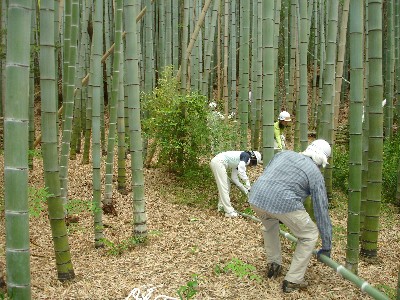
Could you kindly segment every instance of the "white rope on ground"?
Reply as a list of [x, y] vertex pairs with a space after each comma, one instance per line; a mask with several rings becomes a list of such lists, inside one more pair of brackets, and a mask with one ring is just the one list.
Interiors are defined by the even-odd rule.
[[[159, 287], [161, 287], [164, 285], [153, 286], [149, 285], [151, 286], [144, 286], [141, 288], [146, 289], [142, 292], [139, 288], [134, 288], [125, 299], [126, 300], [131, 300], [129, 299], [138, 300], [150, 300], [154, 291]], [[154, 300], [158, 299], [169, 300], [179, 300], [179, 299], [164, 295], [158, 295]]]

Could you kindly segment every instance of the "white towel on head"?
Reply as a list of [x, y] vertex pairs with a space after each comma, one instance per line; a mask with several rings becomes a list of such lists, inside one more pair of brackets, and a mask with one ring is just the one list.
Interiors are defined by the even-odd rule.
[[305, 151], [301, 152], [304, 155], [311, 158], [319, 167], [321, 164], [324, 169], [328, 163], [328, 159], [326, 155], [318, 148], [313, 146], [314, 145], [309, 145]]

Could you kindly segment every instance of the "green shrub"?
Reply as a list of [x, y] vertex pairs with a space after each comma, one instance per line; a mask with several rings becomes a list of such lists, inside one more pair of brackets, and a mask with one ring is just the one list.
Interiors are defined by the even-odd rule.
[[203, 95], [193, 92], [183, 94], [180, 90], [179, 83], [173, 75], [172, 67], [167, 67], [161, 75], [156, 88], [151, 92], [142, 96], [142, 110], [146, 116], [142, 122], [144, 135], [149, 139], [149, 156], [156, 155], [158, 164], [178, 175], [182, 175], [189, 170], [196, 169], [203, 163], [208, 162], [209, 158], [219, 152], [232, 149], [232, 141], [237, 140], [237, 123], [231, 118], [227, 119], [219, 112], [210, 110], [207, 98]]
[[333, 149], [333, 162], [332, 169], [333, 167], [332, 174], [332, 181], [333, 187], [342, 191], [343, 192], [347, 193], [348, 189], [349, 164], [349, 153], [347, 148], [343, 145], [335, 145]]
[[[396, 199], [397, 181], [400, 158], [400, 134], [397, 134], [391, 139], [384, 141], [383, 147], [384, 151], [383, 155], [382, 192], [382, 201], [388, 203], [395, 203]], [[333, 186], [341, 191], [346, 193], [348, 192], [349, 160], [349, 150], [343, 145], [334, 145], [333, 166]]]
[[198, 165], [202, 157], [209, 152], [210, 136], [207, 121], [208, 110], [206, 98], [200, 94], [194, 93], [180, 94], [178, 82], [173, 76], [172, 68], [166, 68], [158, 82], [158, 86], [151, 93], [143, 95], [143, 111], [148, 115], [143, 121], [143, 131], [150, 141], [156, 143], [158, 152], [158, 163], [164, 166], [170, 171], [181, 175], [186, 170]]

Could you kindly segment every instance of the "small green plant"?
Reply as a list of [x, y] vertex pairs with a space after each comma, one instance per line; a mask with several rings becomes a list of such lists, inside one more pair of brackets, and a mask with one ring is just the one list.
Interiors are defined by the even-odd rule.
[[74, 199], [70, 199], [64, 206], [65, 210], [67, 211], [69, 215], [78, 214], [85, 212], [99, 212], [99, 209], [93, 201], [88, 200]]
[[40, 213], [45, 209], [45, 204], [48, 198], [53, 196], [52, 194], [48, 192], [48, 188], [47, 187], [39, 188], [32, 187], [28, 187], [28, 192], [29, 210], [29, 214], [34, 217], [39, 217]]
[[261, 282], [261, 277], [255, 273], [256, 269], [255, 267], [240, 260], [241, 259], [233, 258], [232, 260], [227, 263], [224, 267], [222, 267], [218, 265], [217, 266], [214, 270], [217, 274], [226, 273], [230, 271], [232, 272], [241, 279], [246, 277], [257, 282]]
[[110, 240], [103, 238], [102, 241], [104, 245], [106, 248], [107, 254], [114, 256], [118, 256], [122, 254], [126, 251], [130, 250], [137, 245], [145, 242], [146, 241], [146, 237], [130, 237], [130, 238], [123, 240], [119, 243], [115, 243]]
[[396, 299], [396, 289], [391, 287], [384, 284], [377, 284], [375, 287], [389, 297], [389, 299]]
[[193, 274], [192, 277], [193, 278], [189, 281], [188, 281], [186, 285], [182, 286], [178, 289], [177, 293], [180, 298], [180, 300], [185, 300], [193, 298], [196, 295], [198, 286], [199, 286], [199, 275], [197, 274]]
[[40, 149], [39, 150], [33, 149], [34, 150], [30, 149], [32, 150], [28, 150], [28, 156], [31, 157], [38, 157], [36, 158], [42, 157], [42, 153]]

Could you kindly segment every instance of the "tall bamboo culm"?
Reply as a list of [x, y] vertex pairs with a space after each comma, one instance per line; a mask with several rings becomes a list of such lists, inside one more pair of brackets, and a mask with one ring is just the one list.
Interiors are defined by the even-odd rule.
[[31, 16], [32, 2], [25, 0], [10, 0], [8, 8], [6, 68], [6, 87], [4, 119], [4, 182], [6, 242], [6, 277], [9, 297], [13, 299], [31, 299], [29, 232], [28, 193], [28, 127], [29, 119], [28, 115], [29, 93], [30, 50]]
[[351, 78], [350, 95], [350, 109], [349, 122], [350, 126], [349, 130], [350, 134], [349, 181], [349, 199], [348, 208], [346, 266], [351, 271], [356, 274], [358, 273], [359, 251], [360, 219], [362, 176], [362, 115], [364, 92], [364, 83], [363, 72], [364, 64], [363, 60], [364, 46], [363, 39], [364, 9], [363, 0], [353, 0], [350, 4], [350, 18], [349, 22], [350, 44], [350, 74]]
[[126, 45], [125, 61], [126, 65], [126, 82], [128, 102], [128, 114], [130, 137], [130, 149], [131, 159], [132, 181], [133, 220], [133, 235], [136, 237], [143, 237], [147, 235], [147, 219], [144, 194], [144, 182], [142, 150], [142, 138], [140, 118], [140, 97], [139, 62], [136, 25], [135, 18], [136, 12], [133, 0], [125, 1], [124, 9], [125, 13]]
[[368, 90], [369, 112], [368, 111], [369, 123], [368, 158], [367, 198], [365, 204], [365, 217], [364, 226], [361, 238], [361, 255], [370, 258], [375, 258], [377, 255], [377, 247], [379, 228], [379, 219], [381, 203], [382, 183], [383, 151], [383, 118], [382, 99], [383, 95], [382, 58], [382, 1], [372, 0], [368, 0], [368, 39], [373, 42], [369, 43], [368, 52], [369, 65]]

